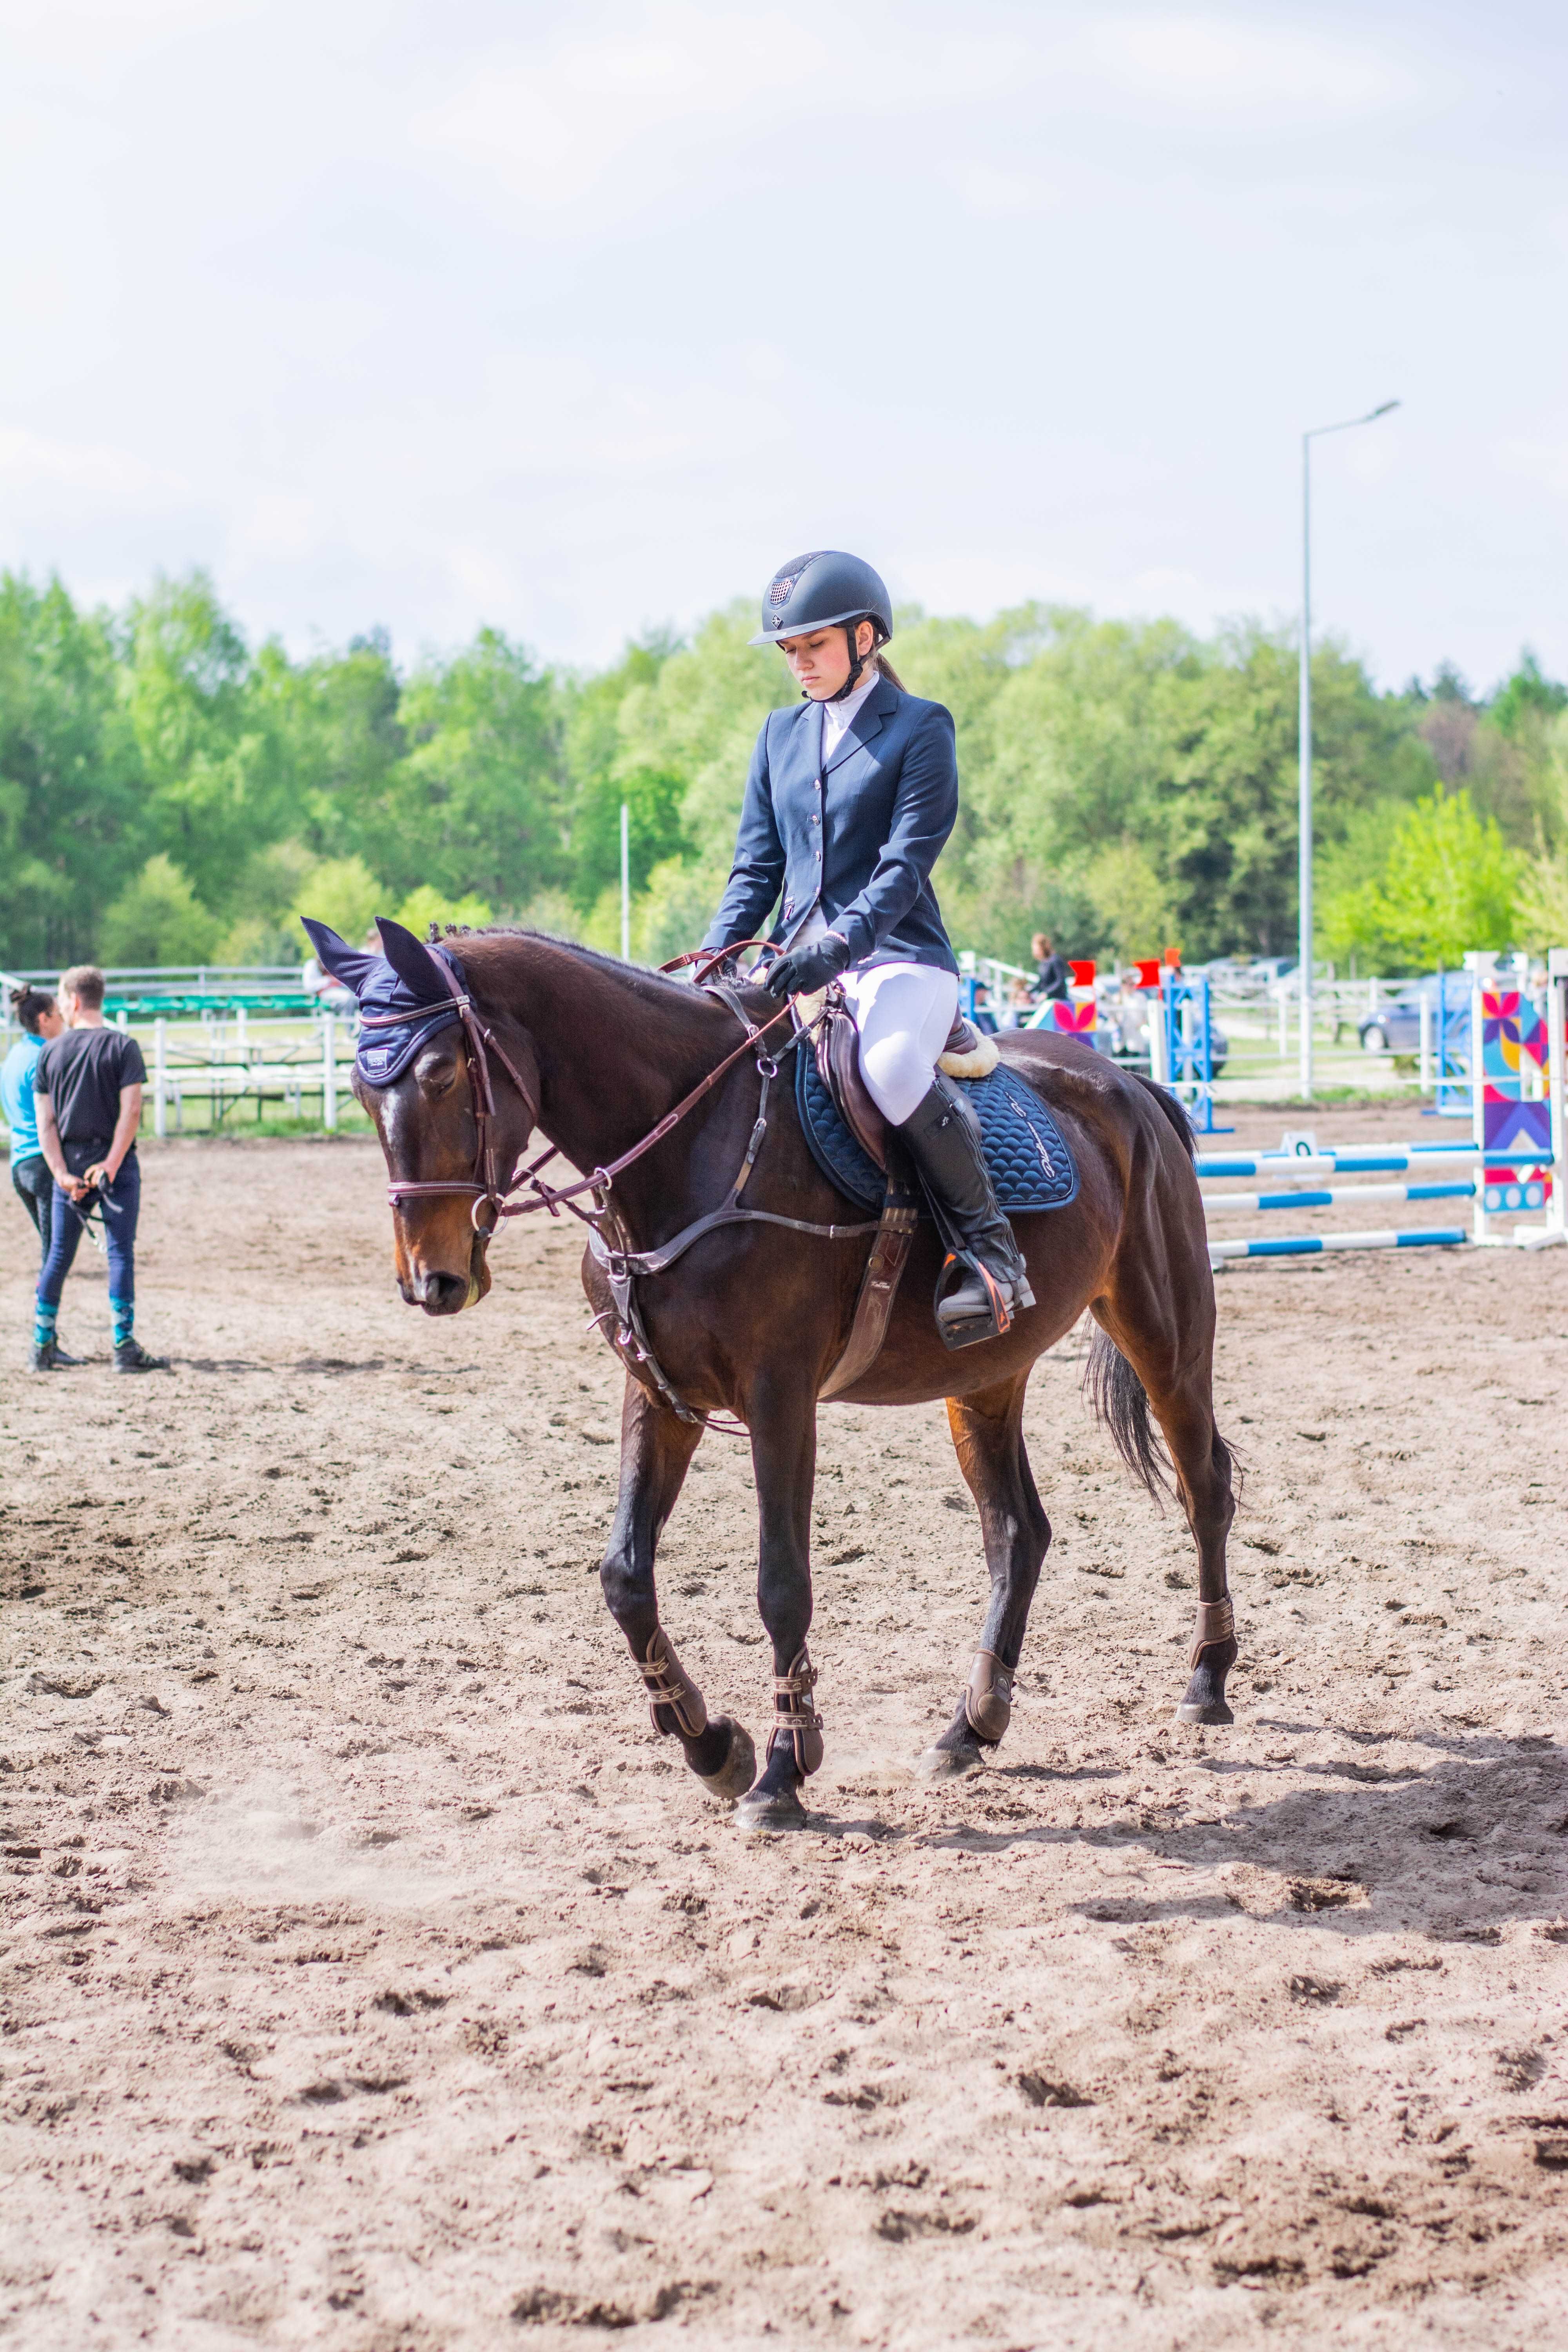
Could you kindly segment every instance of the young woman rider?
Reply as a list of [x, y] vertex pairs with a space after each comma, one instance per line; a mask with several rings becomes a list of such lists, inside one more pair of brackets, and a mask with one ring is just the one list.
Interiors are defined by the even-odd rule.
[[732, 871], [703, 949], [714, 951], [753, 937], [783, 892], [772, 940], [781, 950], [763, 982], [778, 998], [812, 993], [838, 979], [858, 1031], [860, 1068], [871, 1097], [908, 1146], [957, 1268], [958, 1281], [939, 1298], [936, 1318], [944, 1341], [955, 1349], [995, 1335], [1033, 1301], [1023, 1258], [995, 1197], [981, 1146], [979, 1121], [962, 1086], [935, 1071], [957, 1010], [958, 968], [930, 881], [931, 871], [955, 823], [958, 792], [953, 720], [946, 709], [907, 693], [879, 650], [892, 635], [891, 603], [880, 576], [865, 562], [839, 551], [802, 555], [776, 572], [764, 595], [759, 644], [778, 645], [802, 691], [803, 706], [770, 713], [758, 738], [747, 782]]

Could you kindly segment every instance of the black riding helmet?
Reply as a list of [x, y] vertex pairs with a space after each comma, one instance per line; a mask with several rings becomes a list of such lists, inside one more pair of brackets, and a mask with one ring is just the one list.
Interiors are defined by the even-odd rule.
[[763, 599], [761, 633], [750, 642], [754, 645], [773, 644], [829, 626], [845, 626], [850, 659], [850, 674], [834, 701], [854, 690], [867, 659], [857, 653], [856, 639], [859, 621], [869, 619], [874, 626], [876, 647], [887, 643], [892, 635], [892, 610], [888, 590], [879, 574], [865, 561], [839, 551], [819, 551], [795, 558], [775, 573]]

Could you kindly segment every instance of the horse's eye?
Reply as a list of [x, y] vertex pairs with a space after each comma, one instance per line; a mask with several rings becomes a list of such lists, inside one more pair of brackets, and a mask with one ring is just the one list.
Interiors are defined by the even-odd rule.
[[457, 1067], [455, 1061], [443, 1057], [421, 1064], [416, 1074], [421, 1091], [429, 1096], [437, 1097], [449, 1090], [456, 1082]]

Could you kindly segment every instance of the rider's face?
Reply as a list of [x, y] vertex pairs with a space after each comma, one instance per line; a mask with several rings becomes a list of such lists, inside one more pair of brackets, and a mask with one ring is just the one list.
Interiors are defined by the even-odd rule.
[[[835, 626], [780, 642], [781, 649], [797, 683], [810, 698], [823, 700], [834, 695], [846, 684], [850, 667], [847, 628]], [[864, 659], [874, 647], [875, 632], [871, 622], [860, 622], [857, 633], [857, 652]]]

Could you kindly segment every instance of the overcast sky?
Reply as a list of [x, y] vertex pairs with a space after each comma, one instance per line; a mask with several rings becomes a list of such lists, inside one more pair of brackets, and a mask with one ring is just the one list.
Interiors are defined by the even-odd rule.
[[646, 625], [686, 624], [806, 548], [847, 545], [878, 563], [899, 596], [981, 617], [1031, 594], [1189, 621], [1295, 614], [1300, 573], [1299, 433], [1399, 396], [1397, 415], [1316, 446], [1317, 613], [1394, 684], [1449, 656], [1481, 686], [1510, 669], [1522, 642], [1568, 675], [1562, 554], [1567, 503], [1568, 14], [1543, 0], [1186, 6], [859, 0], [855, 8], [513, 0], [0, 0], [0, 560], [113, 600], [163, 570], [205, 564], [248, 627], [301, 648], [384, 622], [405, 657], [495, 623], [554, 661], [601, 661]]

